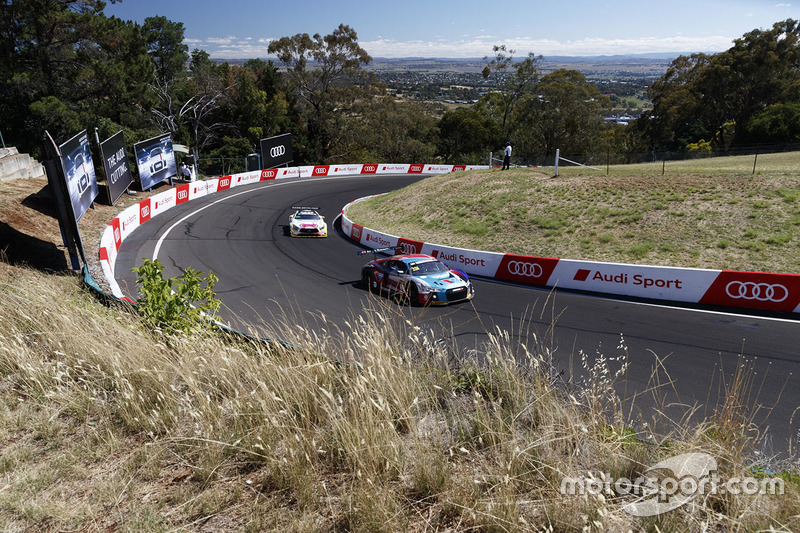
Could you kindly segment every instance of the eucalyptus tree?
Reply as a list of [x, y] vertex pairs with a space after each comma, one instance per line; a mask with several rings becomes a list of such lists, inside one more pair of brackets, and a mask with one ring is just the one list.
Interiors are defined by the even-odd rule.
[[609, 98], [603, 95], [578, 70], [559, 69], [541, 78], [534, 88], [534, 93], [524, 98], [515, 114], [516, 129], [514, 135], [519, 153], [552, 157], [558, 148], [563, 153], [578, 154], [591, 153], [595, 143], [600, 142], [605, 125], [603, 114], [612, 107]]
[[[761, 114], [770, 112], [769, 121], [791, 120], [792, 113], [776, 113], [770, 106], [800, 102], [800, 23], [788, 18], [767, 30], [756, 29], [735, 40], [730, 49], [714, 55], [699, 54], [678, 57], [670, 65], [666, 73], [648, 88], [648, 94], [653, 103], [653, 110], [649, 117], [637, 121], [636, 128], [655, 146], [669, 148], [682, 148], [688, 143], [702, 139], [712, 142], [716, 149], [724, 149], [732, 143], [755, 142], [759, 140], [752, 126], [757, 123], [763, 128], [764, 120], [758, 120]], [[790, 124], [783, 128], [772, 126], [772, 131], [791, 130]], [[732, 125], [734, 139], [728, 135]]]
[[502, 137], [498, 123], [479, 110], [474, 108], [459, 108], [445, 112], [438, 123], [439, 132], [438, 153], [446, 162], [480, 163], [485, 162], [489, 152], [498, 145]]
[[507, 135], [510, 128], [509, 119], [516, 105], [524, 95], [529, 94], [532, 88], [539, 78], [538, 64], [544, 59], [541, 55], [537, 56], [530, 52], [527, 57], [518, 62], [514, 60], [515, 50], [510, 50], [504, 45], [494, 45], [493, 49], [494, 55], [490, 60], [489, 56], [484, 58], [488, 63], [482, 72], [484, 79], [492, 79], [496, 93], [500, 95], [496, 118], [500, 125], [503, 135]]
[[288, 91], [298, 105], [308, 133], [308, 140], [311, 145], [308, 156], [316, 162], [323, 163], [337, 155], [337, 144], [352, 108], [359, 98], [366, 96], [364, 88], [372, 83], [373, 77], [362, 68], [372, 60], [369, 54], [359, 46], [356, 31], [346, 25], [340, 25], [331, 33], [324, 36], [317, 34], [310, 36], [306, 33], [281, 38], [272, 42], [267, 50], [276, 56], [288, 68], [284, 77]]

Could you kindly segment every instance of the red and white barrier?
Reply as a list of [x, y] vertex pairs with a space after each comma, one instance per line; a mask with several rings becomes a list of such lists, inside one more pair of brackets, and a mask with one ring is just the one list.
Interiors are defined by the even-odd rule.
[[242, 185], [277, 179], [340, 176], [368, 174], [405, 174], [409, 173], [430, 174], [445, 173], [475, 169], [488, 169], [488, 166], [401, 164], [383, 164], [320, 165], [258, 170], [183, 184], [147, 198], [125, 209], [109, 222], [100, 239], [98, 254], [104, 276], [115, 297], [124, 298], [115, 278], [115, 264], [119, 248], [124, 239], [142, 224], [177, 205]]
[[351, 239], [363, 245], [374, 248], [399, 246], [407, 253], [423, 253], [439, 258], [450, 266], [478, 276], [537, 286], [562, 288], [650, 299], [800, 313], [800, 275], [790, 274], [729, 271], [582, 261], [498, 253], [463, 249], [416, 241], [383, 233], [354, 223], [345, 214], [351, 204], [367, 199], [363, 198], [346, 205], [342, 210], [342, 229]]

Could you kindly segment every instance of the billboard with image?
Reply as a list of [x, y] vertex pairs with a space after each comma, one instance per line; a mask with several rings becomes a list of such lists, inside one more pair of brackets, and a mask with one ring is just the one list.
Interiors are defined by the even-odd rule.
[[142, 190], [149, 189], [160, 182], [174, 177], [177, 173], [171, 137], [171, 133], [166, 133], [159, 136], [135, 144], [134, 149], [141, 186]]
[[88, 131], [84, 130], [59, 146], [61, 157], [61, 163], [63, 168], [70, 200], [76, 221], [79, 221], [92, 204], [98, 193], [98, 187], [88, 139]]

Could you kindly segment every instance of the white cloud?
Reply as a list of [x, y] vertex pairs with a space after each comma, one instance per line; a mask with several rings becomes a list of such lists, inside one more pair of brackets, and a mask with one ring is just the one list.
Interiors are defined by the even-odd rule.
[[[732, 44], [732, 38], [721, 36], [687, 37], [682, 35], [666, 38], [611, 39], [591, 38], [561, 41], [550, 39], [518, 38], [504, 39], [484, 35], [455, 41], [441, 39], [429, 41], [420, 40], [400, 41], [389, 39], [379, 39], [358, 42], [373, 57], [417, 57], [476, 58], [491, 55], [493, 45], [504, 44], [510, 49], [515, 50], [518, 57], [523, 57], [529, 52], [547, 57], [556, 55], [579, 56], [618, 55], [625, 54], [716, 52], [729, 49]], [[244, 39], [229, 36], [190, 41], [197, 47], [205, 49], [211, 57], [219, 59], [238, 59], [267, 56], [267, 48], [274, 38]]]

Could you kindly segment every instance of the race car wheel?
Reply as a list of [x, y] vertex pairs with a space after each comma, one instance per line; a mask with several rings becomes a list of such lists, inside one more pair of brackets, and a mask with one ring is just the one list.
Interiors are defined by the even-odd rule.
[[419, 292], [417, 287], [415, 283], [409, 282], [407, 288], [406, 293], [408, 297], [410, 306], [415, 306], [419, 304]]
[[365, 273], [365, 281], [367, 281], [368, 285], [372, 292], [380, 294], [381, 290], [381, 284], [376, 277], [373, 270], [366, 270]]

